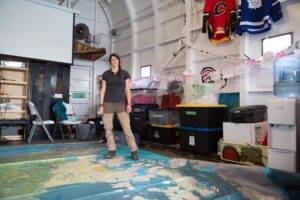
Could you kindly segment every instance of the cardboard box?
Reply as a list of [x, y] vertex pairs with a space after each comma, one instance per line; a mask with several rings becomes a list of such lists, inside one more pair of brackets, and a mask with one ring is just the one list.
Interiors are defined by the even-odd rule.
[[264, 141], [267, 136], [268, 128], [268, 124], [265, 120], [264, 122], [250, 123], [240, 123], [224, 122], [223, 125], [223, 137], [224, 141], [246, 144], [257, 145], [262, 145]]
[[222, 139], [221, 139], [219, 143], [220, 151], [221, 155], [220, 155], [222, 160], [238, 163], [248, 165], [255, 165], [268, 167], [268, 147], [265, 146], [255, 145], [236, 143], [229, 142]]

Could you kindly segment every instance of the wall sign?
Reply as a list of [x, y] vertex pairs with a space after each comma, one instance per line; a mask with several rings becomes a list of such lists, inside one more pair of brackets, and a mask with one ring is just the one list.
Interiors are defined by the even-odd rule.
[[86, 98], [86, 93], [79, 92], [77, 93], [73, 93], [72, 97], [75, 98]]

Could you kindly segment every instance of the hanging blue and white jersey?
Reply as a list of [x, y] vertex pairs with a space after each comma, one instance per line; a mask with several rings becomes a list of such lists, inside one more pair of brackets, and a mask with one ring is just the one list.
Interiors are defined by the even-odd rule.
[[253, 34], [257, 34], [265, 32], [271, 29], [271, 18], [274, 23], [283, 17], [281, 7], [279, 0], [240, 0], [238, 8], [238, 12], [237, 25], [236, 33], [240, 35], [241, 35], [245, 32], [247, 32]]

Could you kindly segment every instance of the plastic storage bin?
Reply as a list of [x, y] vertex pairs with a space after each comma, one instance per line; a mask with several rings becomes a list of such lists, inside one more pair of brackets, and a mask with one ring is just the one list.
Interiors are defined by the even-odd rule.
[[138, 116], [145, 116], [147, 121], [149, 120], [149, 110], [152, 109], [158, 109], [158, 104], [133, 104], [132, 107], [132, 111], [131, 115]]
[[[80, 139], [83, 140], [95, 139], [96, 137], [96, 130], [94, 125], [86, 123], [87, 124], [79, 124], [78, 126], [80, 134]], [[76, 133], [76, 138], [79, 138], [77, 131]]]
[[148, 136], [151, 129], [150, 125], [146, 118], [146, 116], [136, 116], [133, 114], [130, 115], [130, 120], [131, 128], [133, 132], [139, 134], [141, 140], [149, 140]]
[[[113, 131], [114, 136], [115, 140], [115, 141], [117, 144], [128, 145], [127, 142], [125, 134], [123, 131]], [[134, 134], [135, 140], [137, 145], [139, 146], [140, 142], [140, 138], [139, 135], [134, 133], [133, 136]]]
[[152, 124], [170, 125], [174, 125], [179, 123], [179, 113], [177, 109], [175, 110], [162, 109], [158, 109], [156, 110], [149, 110], [149, 122]]
[[177, 143], [178, 140], [178, 136], [176, 134], [176, 127], [173, 125], [165, 125], [151, 124], [151, 130], [150, 137], [149, 137], [151, 141], [156, 142], [162, 144], [173, 144]]
[[194, 128], [188, 127], [179, 126], [175, 127], [179, 130], [179, 132], [180, 149], [189, 151], [197, 153], [204, 154], [216, 153], [218, 148], [218, 142], [222, 137], [222, 129], [220, 128]]
[[179, 104], [180, 104], [180, 97], [175, 95], [164, 95], [162, 96], [161, 107], [162, 109], [166, 108], [173, 109], [171, 108], [176, 108], [176, 105]]
[[224, 120], [224, 116], [225, 110], [226, 105], [212, 104], [180, 104], [175, 106], [179, 109], [179, 113], [180, 125], [183, 126], [188, 126], [198, 128], [222, 128], [222, 124]]
[[157, 103], [156, 94], [156, 89], [131, 89], [132, 99], [132, 103], [135, 104], [155, 104]]
[[132, 98], [132, 102], [138, 104], [152, 104], [156, 103], [156, 96], [150, 96], [144, 95], [138, 94], [140, 95], [137, 95]]

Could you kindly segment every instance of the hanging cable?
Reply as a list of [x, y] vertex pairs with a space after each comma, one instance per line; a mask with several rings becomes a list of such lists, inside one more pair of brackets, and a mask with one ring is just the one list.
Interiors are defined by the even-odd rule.
[[210, 52], [199, 49], [198, 48], [193, 46], [194, 45], [187, 44], [185, 44], [189, 47], [203, 54], [208, 55], [215, 57], [227, 59], [240, 60], [247, 61], [252, 60], [254, 59], [252, 59], [247, 56], [246, 55], [247, 59], [243, 58], [242, 58], [231, 56], [224, 56], [211, 53]]

